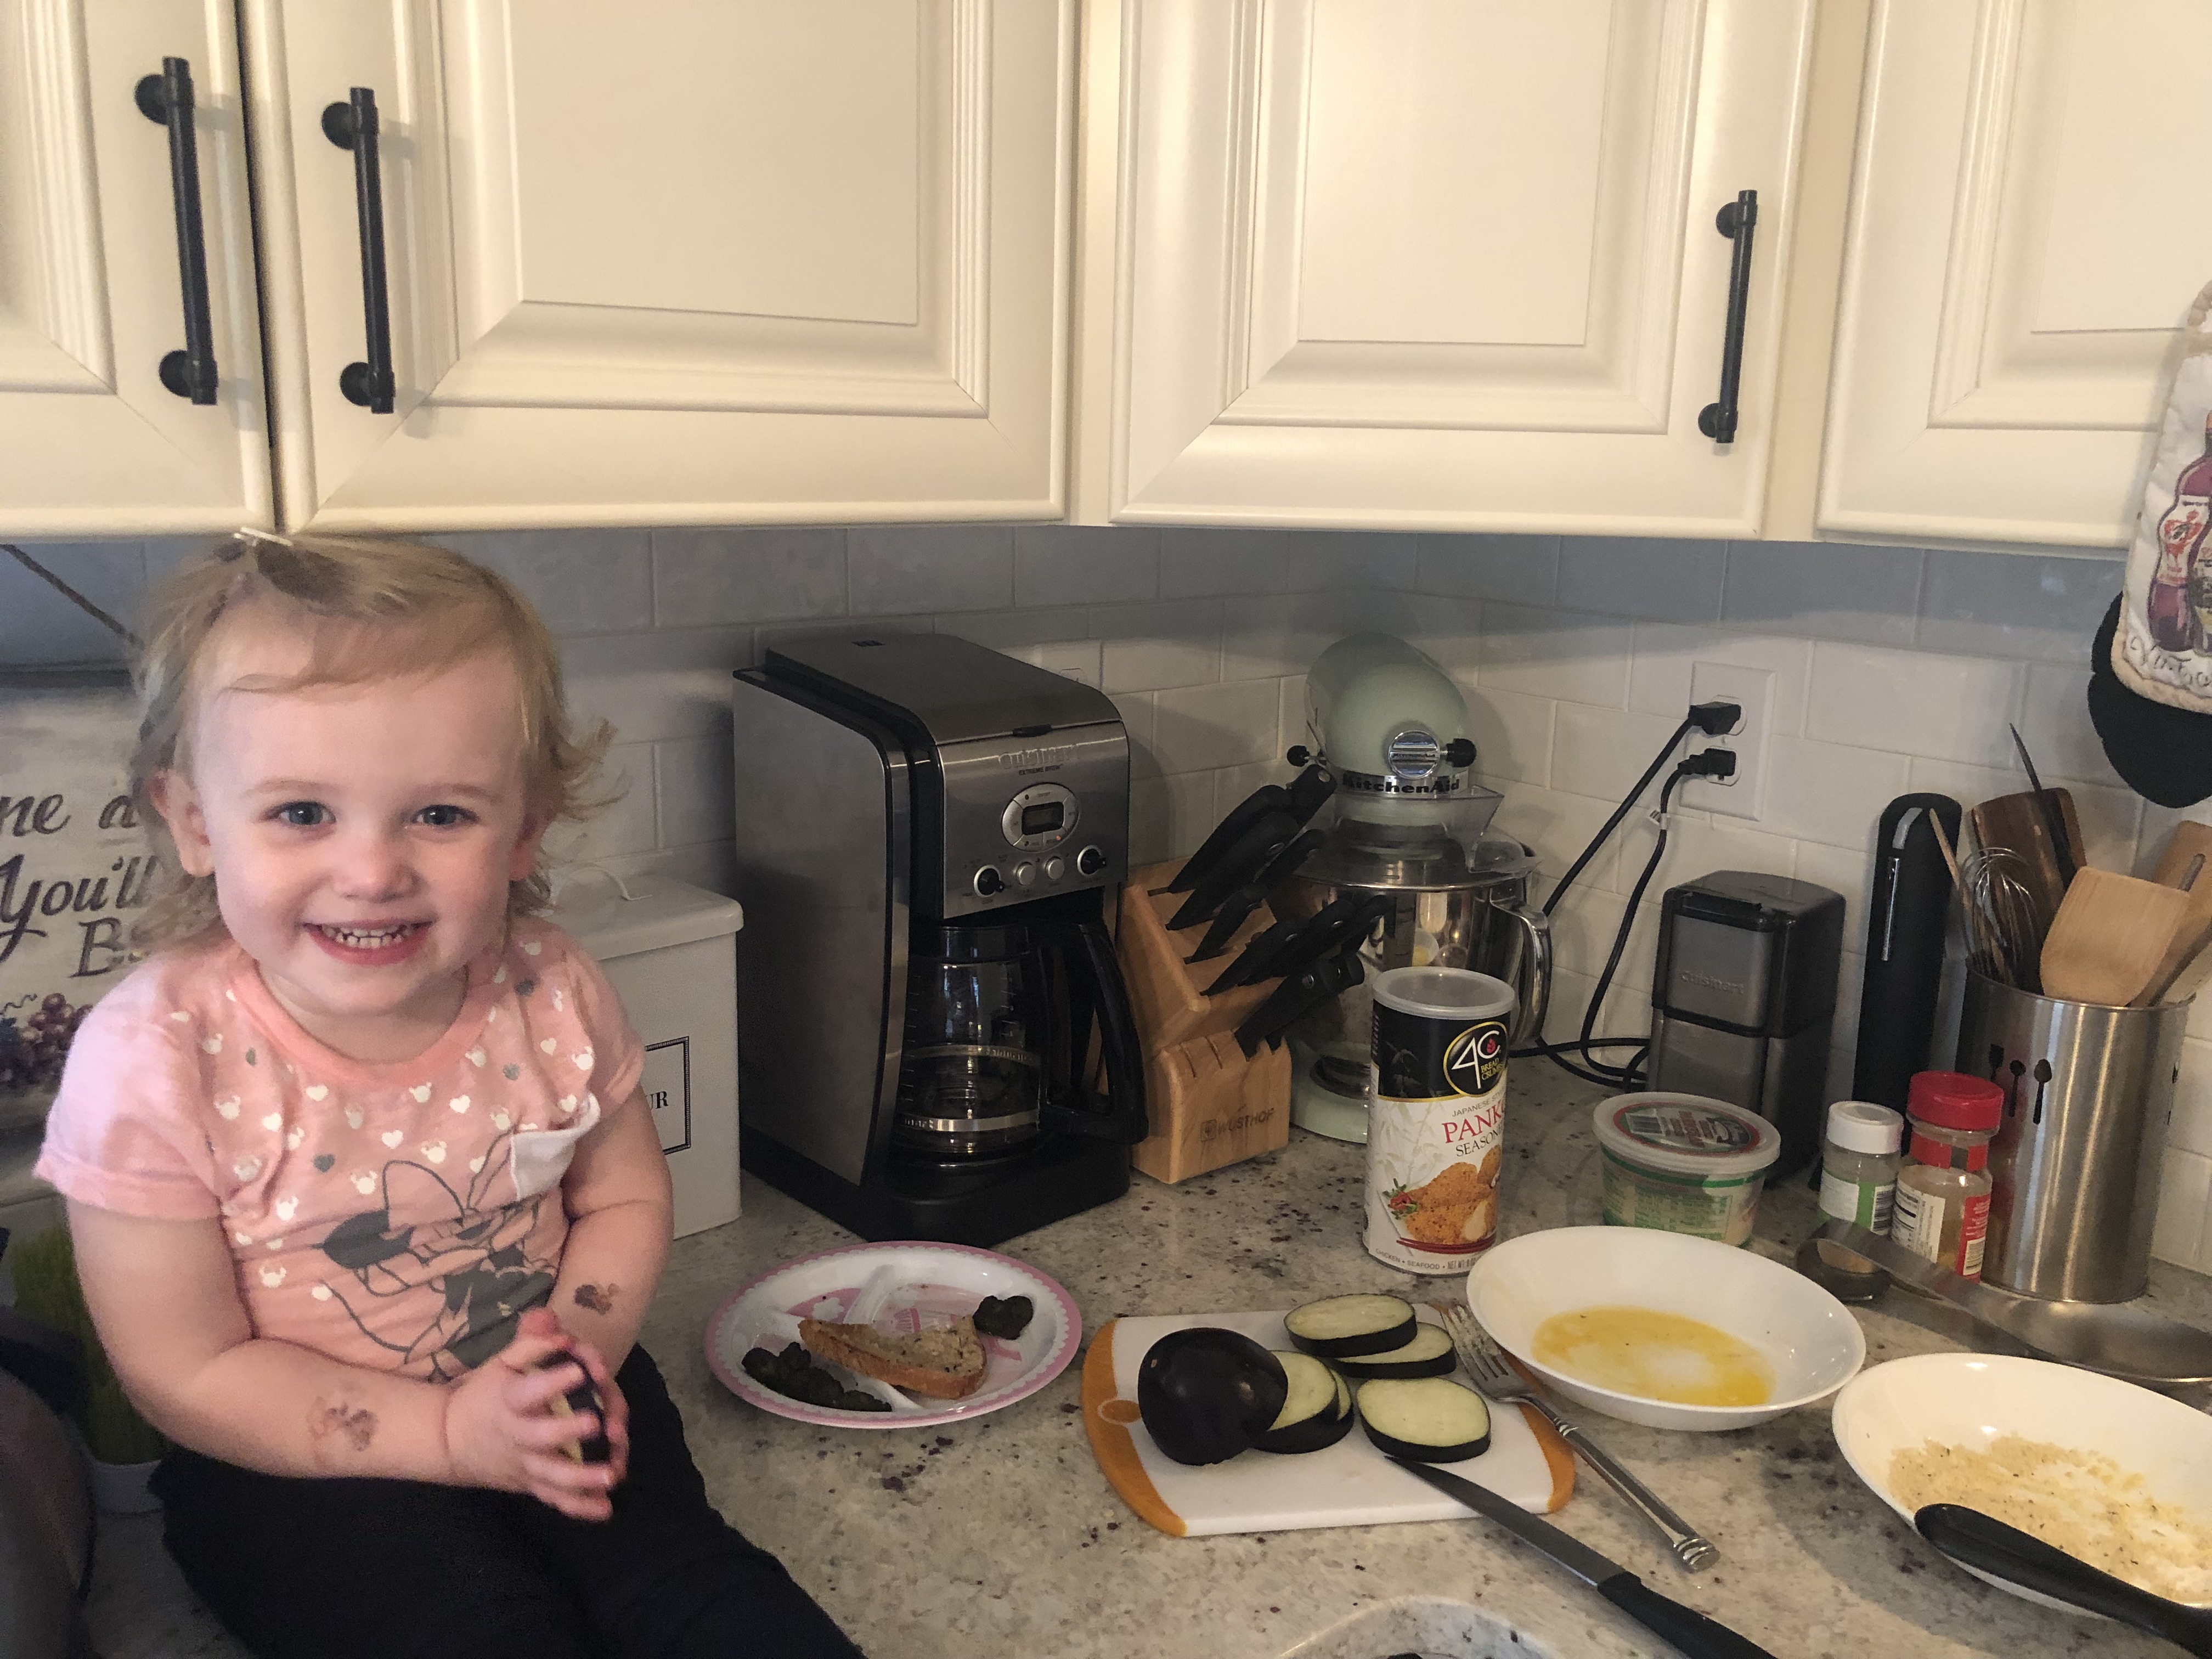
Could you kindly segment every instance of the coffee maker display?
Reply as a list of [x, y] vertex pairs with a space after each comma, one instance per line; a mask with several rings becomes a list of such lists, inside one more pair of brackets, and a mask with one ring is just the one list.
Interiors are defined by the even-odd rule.
[[737, 676], [733, 696], [738, 890], [747, 919], [739, 954], [740, 1154], [745, 1169], [864, 1237], [991, 1244], [1119, 1196], [1129, 1185], [1128, 1149], [1146, 1133], [1140, 1048], [1104, 918], [1106, 895], [1126, 879], [1129, 750], [1113, 704], [1097, 690], [947, 635], [889, 635], [792, 641]]

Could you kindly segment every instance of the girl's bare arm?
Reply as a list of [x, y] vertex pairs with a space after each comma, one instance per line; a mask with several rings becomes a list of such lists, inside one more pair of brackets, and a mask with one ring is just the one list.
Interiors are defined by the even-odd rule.
[[551, 1305], [565, 1330], [597, 1347], [611, 1370], [618, 1370], [636, 1338], [668, 1254], [672, 1231], [672, 1197], [670, 1173], [641, 1089], [580, 1140], [562, 1183], [562, 1194], [571, 1221]]
[[[538, 1372], [533, 1361], [557, 1351], [557, 1343], [522, 1336], [463, 1383], [446, 1386], [353, 1366], [290, 1343], [255, 1337], [235, 1285], [234, 1261], [216, 1221], [149, 1220], [70, 1201], [68, 1207], [80, 1279], [111, 1363], [125, 1391], [154, 1426], [179, 1443], [226, 1462], [276, 1474], [393, 1477], [532, 1491], [560, 1505], [568, 1483], [586, 1508], [604, 1507], [604, 1479], [559, 1455], [558, 1446], [578, 1437], [574, 1423], [548, 1410], [566, 1367]], [[449, 1408], [464, 1387], [478, 1401], [465, 1437], [453, 1431]]]

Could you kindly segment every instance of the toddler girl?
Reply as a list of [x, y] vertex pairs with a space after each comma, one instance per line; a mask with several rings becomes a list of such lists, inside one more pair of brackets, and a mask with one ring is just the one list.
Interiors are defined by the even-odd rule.
[[64, 1194], [87, 1300], [125, 1390], [176, 1446], [156, 1475], [170, 1548], [192, 1586], [257, 1655], [276, 1656], [856, 1655], [775, 1559], [749, 1545], [710, 1507], [658, 1370], [635, 1341], [671, 1242], [670, 1176], [639, 1085], [642, 1050], [608, 984], [575, 944], [531, 915], [548, 902], [538, 850], [550, 825], [574, 814], [605, 737], [571, 734], [552, 639], [502, 579], [446, 551], [410, 543], [243, 535], [178, 573], [153, 600], [139, 671], [142, 723], [132, 779], [183, 878], [149, 915], [149, 957], [96, 1005], [75, 1040], [37, 1170]]

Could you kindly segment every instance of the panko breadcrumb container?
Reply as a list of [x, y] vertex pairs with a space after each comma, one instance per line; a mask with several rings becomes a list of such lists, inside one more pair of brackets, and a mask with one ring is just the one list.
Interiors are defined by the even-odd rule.
[[1756, 1114], [1729, 1103], [1689, 1093], [1646, 1092], [1612, 1097], [1595, 1107], [1595, 1127], [1602, 1157], [1603, 1218], [1607, 1224], [1648, 1227], [1741, 1245], [1750, 1236], [1766, 1175], [1780, 1151], [1781, 1136], [1775, 1126]]
[[1471, 970], [1438, 967], [1407, 967], [1384, 971], [1375, 979], [1369, 1098], [1364, 1244], [1370, 1254], [1393, 1267], [1416, 1273], [1458, 1273], [1495, 1240], [1507, 1070], [1507, 1034], [1516, 1001], [1513, 989], [1501, 980]]

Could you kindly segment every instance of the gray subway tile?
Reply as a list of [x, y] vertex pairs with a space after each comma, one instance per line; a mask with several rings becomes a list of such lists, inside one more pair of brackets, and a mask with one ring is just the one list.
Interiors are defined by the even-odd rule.
[[1893, 646], [1911, 645], [1913, 638], [1925, 554], [1919, 549], [1855, 544], [1736, 542], [1729, 545], [1722, 617], [1727, 623], [1763, 626], [1778, 632]]
[[1561, 539], [1557, 600], [1560, 608], [1604, 616], [1626, 616], [1682, 623], [1708, 623], [1718, 618], [1726, 562], [1726, 544], [1714, 541], [1601, 537], [1571, 537]]
[[847, 532], [850, 610], [857, 614], [891, 615], [1003, 608], [1013, 599], [1013, 535], [1007, 526], [945, 525], [856, 527]]
[[1917, 640], [1924, 648], [2046, 660], [2087, 661], [2091, 641], [2112, 599], [2122, 586], [2123, 563], [2109, 557], [2071, 557], [2021, 553], [1930, 550]]
[[776, 526], [753, 528], [663, 529], [651, 532], [657, 619], [661, 627], [694, 627], [838, 616], [847, 605], [846, 540], [842, 528]]

